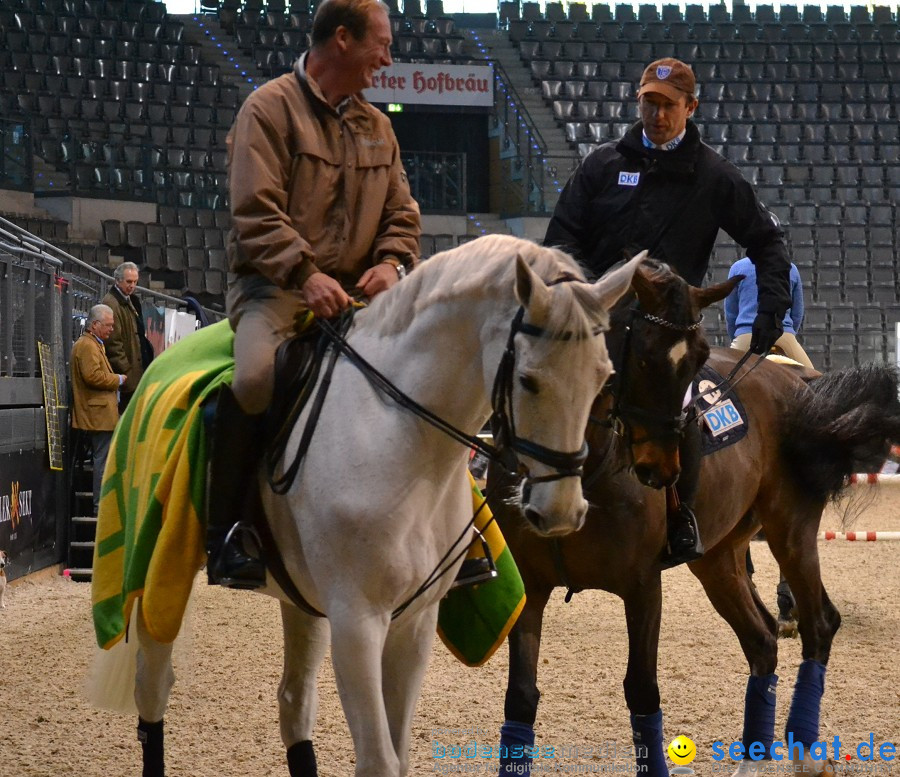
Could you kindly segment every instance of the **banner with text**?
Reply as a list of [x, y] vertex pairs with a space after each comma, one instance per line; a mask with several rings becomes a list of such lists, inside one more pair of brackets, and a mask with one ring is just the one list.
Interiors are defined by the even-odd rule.
[[54, 492], [57, 482], [48, 466], [46, 450], [41, 447], [0, 456], [0, 550], [7, 551], [13, 566], [6, 571], [9, 578], [14, 579], [33, 570], [36, 552], [52, 549], [56, 542], [56, 516]]
[[468, 66], [413, 63], [395, 63], [389, 67], [376, 72], [373, 77], [373, 87], [364, 91], [364, 95], [368, 101], [375, 103], [395, 103], [487, 107], [493, 107], [493, 75], [491, 66]]

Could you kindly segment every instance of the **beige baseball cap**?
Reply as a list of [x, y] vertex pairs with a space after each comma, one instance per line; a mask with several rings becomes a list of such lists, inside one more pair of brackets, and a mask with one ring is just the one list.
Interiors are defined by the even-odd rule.
[[645, 68], [641, 80], [638, 96], [651, 92], [658, 92], [677, 102], [686, 94], [691, 97], [695, 96], [696, 81], [692, 69], [687, 65], [679, 60], [672, 58], [664, 58], [653, 62]]

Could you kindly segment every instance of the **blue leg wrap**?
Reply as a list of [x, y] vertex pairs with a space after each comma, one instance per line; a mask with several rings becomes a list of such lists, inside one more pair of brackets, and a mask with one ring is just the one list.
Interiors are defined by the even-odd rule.
[[813, 659], [807, 659], [802, 662], [799, 668], [792, 701], [786, 725], [786, 733], [793, 733], [793, 741], [802, 743], [807, 748], [819, 738], [820, 705], [824, 690], [825, 665]]
[[778, 678], [774, 673], [761, 676], [752, 676], [748, 678], [745, 696], [744, 725], [742, 741], [746, 749], [754, 742], [761, 742], [765, 749], [764, 760], [769, 758], [770, 748], [774, 740], [775, 719], [776, 711], [776, 690]]
[[507, 720], [501, 727], [501, 735], [500, 742], [501, 752], [499, 776], [512, 775], [519, 777], [530, 775], [532, 759], [531, 755], [526, 755], [524, 750], [534, 748], [535, 736], [532, 726], [524, 723]]
[[637, 774], [647, 777], [668, 777], [668, 769], [665, 758], [663, 746], [663, 718], [661, 709], [650, 715], [631, 715], [631, 723], [636, 755]]

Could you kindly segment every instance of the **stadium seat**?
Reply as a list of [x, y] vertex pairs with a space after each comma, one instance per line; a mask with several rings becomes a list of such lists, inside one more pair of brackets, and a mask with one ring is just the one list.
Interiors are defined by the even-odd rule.
[[160, 270], [164, 268], [163, 250], [161, 245], [148, 245], [143, 246], [142, 253], [142, 257], [143, 265], [151, 270]]
[[[593, 21], [577, 23], [574, 35], [576, 39], [584, 41], [587, 45], [593, 42], [598, 42], [598, 25]], [[594, 56], [592, 53], [590, 56]]]
[[130, 220], [125, 223], [125, 246], [133, 248], [141, 248], [147, 243], [146, 224], [141, 221]]
[[101, 240], [104, 245], [112, 247], [118, 247], [124, 244], [122, 224], [118, 219], [106, 219], [101, 222]]
[[547, 101], [552, 101], [558, 99], [562, 96], [562, 89], [563, 81], [556, 79], [544, 79], [541, 83], [541, 89], [542, 97]]
[[699, 4], [688, 4], [685, 6], [684, 17], [685, 21], [692, 24], [700, 22], [701, 23], [707, 21], [707, 17], [705, 7]]
[[576, 63], [576, 74], [578, 78], [590, 81], [596, 79], [598, 70], [598, 63], [595, 61], [588, 61], [582, 60]]
[[564, 126], [566, 141], [571, 144], [576, 144], [587, 138], [587, 130], [585, 122], [566, 122]]
[[574, 117], [574, 103], [570, 100], [554, 100], [552, 104], [554, 118], [559, 122], [563, 123], [570, 120]]

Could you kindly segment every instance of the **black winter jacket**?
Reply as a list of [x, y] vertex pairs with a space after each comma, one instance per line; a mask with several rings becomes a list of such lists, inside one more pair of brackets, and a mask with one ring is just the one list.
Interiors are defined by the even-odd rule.
[[683, 142], [673, 151], [650, 150], [643, 145], [641, 122], [634, 125], [621, 140], [604, 144], [584, 159], [563, 190], [545, 236], [545, 245], [562, 248], [572, 254], [589, 274], [597, 277], [621, 260], [647, 248], [653, 257], [670, 265], [692, 285], [702, 286], [717, 234], [720, 227], [742, 246], [757, 268], [760, 311], [776, 313], [779, 321], [790, 305], [789, 260], [782, 231], [776, 218], [759, 202], [750, 183], [744, 179], [737, 168], [701, 140], [695, 124], [689, 120]]

